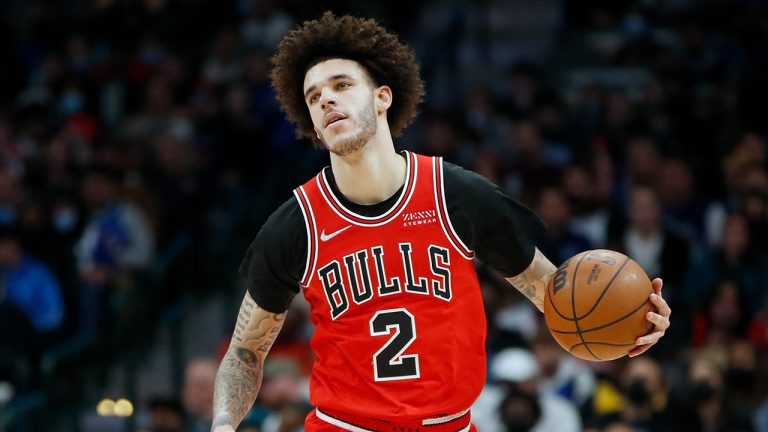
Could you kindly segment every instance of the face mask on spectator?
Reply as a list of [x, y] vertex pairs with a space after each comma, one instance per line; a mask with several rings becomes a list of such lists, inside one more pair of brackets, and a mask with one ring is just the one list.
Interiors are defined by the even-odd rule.
[[76, 211], [72, 209], [63, 209], [54, 211], [52, 218], [52, 222], [54, 229], [58, 232], [63, 234], [72, 231], [76, 224], [78, 220], [78, 215]]
[[691, 399], [693, 403], [697, 405], [702, 404], [709, 402], [713, 400], [717, 397], [717, 391], [709, 382], [705, 381], [699, 381], [695, 382], [691, 390]]
[[643, 381], [639, 379], [635, 379], [629, 384], [625, 390], [626, 395], [631, 402], [636, 405], [645, 405], [649, 403], [651, 399], [651, 395], [645, 385]]
[[81, 112], [84, 106], [84, 98], [78, 91], [70, 90], [64, 93], [61, 98], [59, 104], [59, 109], [62, 114], [67, 115], [73, 114]]
[[510, 385], [507, 390], [507, 395], [500, 407], [500, 415], [507, 432], [522, 432], [529, 431], [535, 426], [541, 415], [541, 407], [536, 396], [523, 391], [515, 385]]

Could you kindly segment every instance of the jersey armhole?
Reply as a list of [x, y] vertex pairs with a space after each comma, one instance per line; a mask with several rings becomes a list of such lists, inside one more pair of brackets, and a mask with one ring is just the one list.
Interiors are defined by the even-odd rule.
[[438, 212], [440, 224], [445, 235], [453, 246], [465, 259], [470, 260], [474, 259], [474, 253], [461, 239], [456, 232], [450, 220], [445, 197], [444, 178], [443, 162], [442, 157], [433, 157], [433, 178], [435, 202]]
[[304, 271], [299, 282], [300, 287], [304, 288], [308, 287], [311, 281], [317, 259], [317, 231], [313, 211], [302, 185], [293, 191], [299, 205], [304, 221], [307, 237], [307, 257]]

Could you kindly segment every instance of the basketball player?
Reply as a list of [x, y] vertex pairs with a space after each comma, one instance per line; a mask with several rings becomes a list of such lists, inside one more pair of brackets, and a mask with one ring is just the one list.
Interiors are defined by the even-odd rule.
[[[542, 310], [546, 286], [556, 267], [535, 248], [534, 239], [542, 224], [539, 218], [483, 177], [432, 157], [396, 151], [393, 141], [413, 119], [424, 92], [413, 53], [374, 21], [327, 13], [285, 36], [273, 60], [272, 80], [282, 106], [302, 135], [330, 152], [331, 166], [294, 191], [294, 196], [274, 212], [251, 245], [240, 269], [248, 284], [231, 343], [217, 374], [214, 402], [214, 432], [233, 431], [250, 408], [259, 391], [264, 360], [283, 323], [290, 301], [301, 290], [311, 306], [311, 319], [316, 327], [311, 343], [316, 358], [311, 375], [310, 398], [316, 409], [305, 420], [306, 431], [472, 431], [469, 409], [484, 385], [486, 368], [486, 321], [473, 261], [476, 257], [508, 276], [509, 282]], [[660, 295], [662, 282], [656, 279], [651, 300], [659, 312], [647, 315], [656, 328], [638, 341], [630, 355], [641, 354], [657, 341], [668, 327], [670, 310]]]

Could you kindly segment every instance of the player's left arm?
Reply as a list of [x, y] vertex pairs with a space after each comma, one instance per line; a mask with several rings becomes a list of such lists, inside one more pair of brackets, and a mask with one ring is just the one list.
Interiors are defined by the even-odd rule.
[[662, 290], [663, 282], [661, 278], [657, 278], [652, 281], [653, 292], [650, 296], [650, 301], [656, 307], [656, 312], [647, 312], [646, 319], [654, 325], [654, 328], [647, 334], [638, 338], [636, 341], [637, 346], [628, 353], [629, 357], [634, 357], [640, 355], [652, 347], [662, 337], [670, 326], [671, 309], [662, 296]]
[[556, 271], [556, 267], [549, 260], [538, 248], [535, 249], [534, 257], [528, 267], [518, 275], [506, 280], [524, 295], [542, 312], [544, 311], [544, 303], [547, 286]]

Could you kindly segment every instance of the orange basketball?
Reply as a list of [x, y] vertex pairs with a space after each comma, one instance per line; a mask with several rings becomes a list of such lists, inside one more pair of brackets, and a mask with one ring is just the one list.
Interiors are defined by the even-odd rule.
[[648, 333], [654, 327], [646, 318], [646, 313], [655, 309], [648, 299], [653, 291], [650, 280], [644, 271], [635, 261], [620, 253], [609, 250], [590, 250], [575, 255], [559, 267], [547, 288], [544, 310], [546, 322], [553, 336], [561, 346], [575, 356], [590, 361], [612, 360], [623, 356], [634, 347], [637, 338]]

